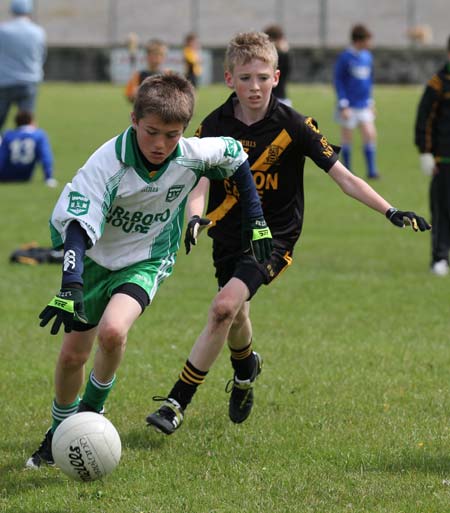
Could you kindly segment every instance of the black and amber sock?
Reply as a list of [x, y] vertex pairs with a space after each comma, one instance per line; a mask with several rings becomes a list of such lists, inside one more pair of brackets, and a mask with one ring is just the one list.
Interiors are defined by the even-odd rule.
[[230, 359], [237, 378], [240, 380], [244, 380], [249, 379], [252, 374], [254, 370], [255, 364], [255, 359], [253, 355], [252, 346], [252, 341], [247, 346], [241, 349], [234, 349], [229, 347], [231, 354]]
[[168, 396], [176, 400], [184, 410], [191, 401], [196, 391], [198, 386], [204, 383], [208, 371], [201, 371], [194, 366], [189, 360], [187, 360], [182, 371], [181, 372], [177, 381]]

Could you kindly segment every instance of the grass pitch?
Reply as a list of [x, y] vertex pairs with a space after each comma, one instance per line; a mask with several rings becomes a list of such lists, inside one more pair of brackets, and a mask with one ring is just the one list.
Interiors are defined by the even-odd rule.
[[[39, 171], [30, 185], [1, 185], [0, 294], [0, 397], [3, 422], [0, 443], [0, 511], [6, 513], [330, 513], [441, 513], [449, 510], [450, 493], [449, 406], [449, 278], [437, 278], [428, 273], [430, 236], [396, 228], [380, 215], [346, 197], [324, 173], [309, 162], [305, 174], [306, 209], [304, 231], [296, 250], [293, 266], [270, 287], [262, 289], [251, 303], [256, 347], [266, 361], [255, 390], [256, 403], [250, 419], [240, 426], [228, 421], [225, 385], [231, 374], [227, 351], [223, 352], [188, 410], [181, 430], [168, 438], [145, 427], [145, 416], [156, 407], [150, 396], [169, 391], [206, 319], [208, 305], [215, 292], [209, 241], [205, 236], [189, 257], [180, 252], [173, 276], [162, 286], [152, 307], [141, 317], [130, 333], [127, 352], [108, 404], [108, 417], [122, 434], [123, 454], [119, 467], [102, 482], [75, 484], [55, 468], [35, 472], [23, 469], [26, 458], [35, 450], [49, 424], [53, 371], [61, 339], [38, 327], [38, 314], [59, 287], [60, 268], [52, 265], [32, 267], [8, 264], [9, 253], [21, 244], [34, 240], [49, 246], [47, 220], [62, 187], [95, 148], [127, 126], [130, 108], [118, 86], [50, 83], [40, 89], [38, 120], [51, 136], [60, 186], [56, 191], [44, 187]], [[416, 151], [412, 143], [415, 111], [421, 87], [376, 87], [378, 116], [380, 180], [373, 186], [396, 206], [428, 215], [428, 179], [421, 175]], [[330, 86], [290, 86], [290, 94], [298, 111], [314, 116], [330, 141], [338, 143], [338, 130], [333, 121], [334, 96]], [[196, 116], [187, 132], [191, 135], [202, 117], [226, 98], [229, 90], [218, 85], [200, 89]], [[355, 172], [364, 175], [361, 153], [355, 149]]]

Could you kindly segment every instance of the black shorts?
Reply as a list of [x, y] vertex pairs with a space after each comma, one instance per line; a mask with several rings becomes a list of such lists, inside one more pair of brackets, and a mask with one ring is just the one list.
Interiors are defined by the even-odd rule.
[[[149, 296], [143, 288], [138, 285], [134, 283], [126, 283], [113, 290], [112, 294], [120, 293], [128, 295], [136, 300], [140, 305], [143, 312], [150, 302]], [[88, 324], [82, 323], [78, 321], [74, 321], [73, 326], [73, 330], [81, 332], [90, 330], [98, 325], [95, 324]]]
[[237, 278], [244, 282], [249, 290], [251, 299], [262, 284], [267, 285], [272, 281], [292, 263], [292, 248], [280, 241], [273, 240], [274, 248], [270, 259], [263, 264], [258, 263], [252, 256], [240, 253], [231, 253], [228, 247], [216, 241], [213, 244], [213, 258], [216, 271], [215, 275], [220, 289], [233, 277]]

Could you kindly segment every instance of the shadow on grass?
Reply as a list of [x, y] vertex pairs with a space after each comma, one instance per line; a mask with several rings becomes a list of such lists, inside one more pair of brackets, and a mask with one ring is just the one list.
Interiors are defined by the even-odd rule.
[[347, 471], [382, 472], [394, 474], [401, 474], [407, 472], [418, 472], [426, 474], [435, 474], [444, 476], [450, 474], [450, 454], [429, 454], [422, 450], [415, 450], [407, 452], [405, 451], [400, 454], [380, 454], [366, 462], [362, 461], [358, 463], [354, 461], [349, 462], [345, 465]]
[[416, 471], [426, 473], [447, 474], [450, 470], [450, 455], [444, 454], [434, 455], [419, 451], [416, 451], [405, 453], [399, 458], [395, 459], [386, 459], [381, 461], [381, 468], [386, 471], [395, 473], [407, 471]]
[[167, 439], [167, 435], [157, 432], [154, 428], [148, 427], [145, 431], [140, 428], [135, 430], [131, 430], [121, 434], [121, 440], [124, 448], [139, 449], [150, 449], [154, 450], [163, 448]]
[[59, 470], [55, 467], [47, 467], [41, 470], [26, 469], [22, 460], [6, 465], [0, 467], [0, 475], [2, 475], [2, 487], [7, 497], [21, 494], [30, 489], [41, 489], [56, 486], [60, 486], [64, 484]]

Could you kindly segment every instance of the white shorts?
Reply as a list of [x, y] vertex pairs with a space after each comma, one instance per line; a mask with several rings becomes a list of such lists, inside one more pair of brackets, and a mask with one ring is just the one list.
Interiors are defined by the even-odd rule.
[[359, 125], [363, 123], [371, 123], [375, 120], [375, 116], [372, 108], [367, 107], [365, 108], [350, 108], [351, 113], [349, 119], [343, 119], [341, 115], [341, 111], [339, 109], [336, 113], [335, 119], [342, 127], [350, 129], [354, 129]]

